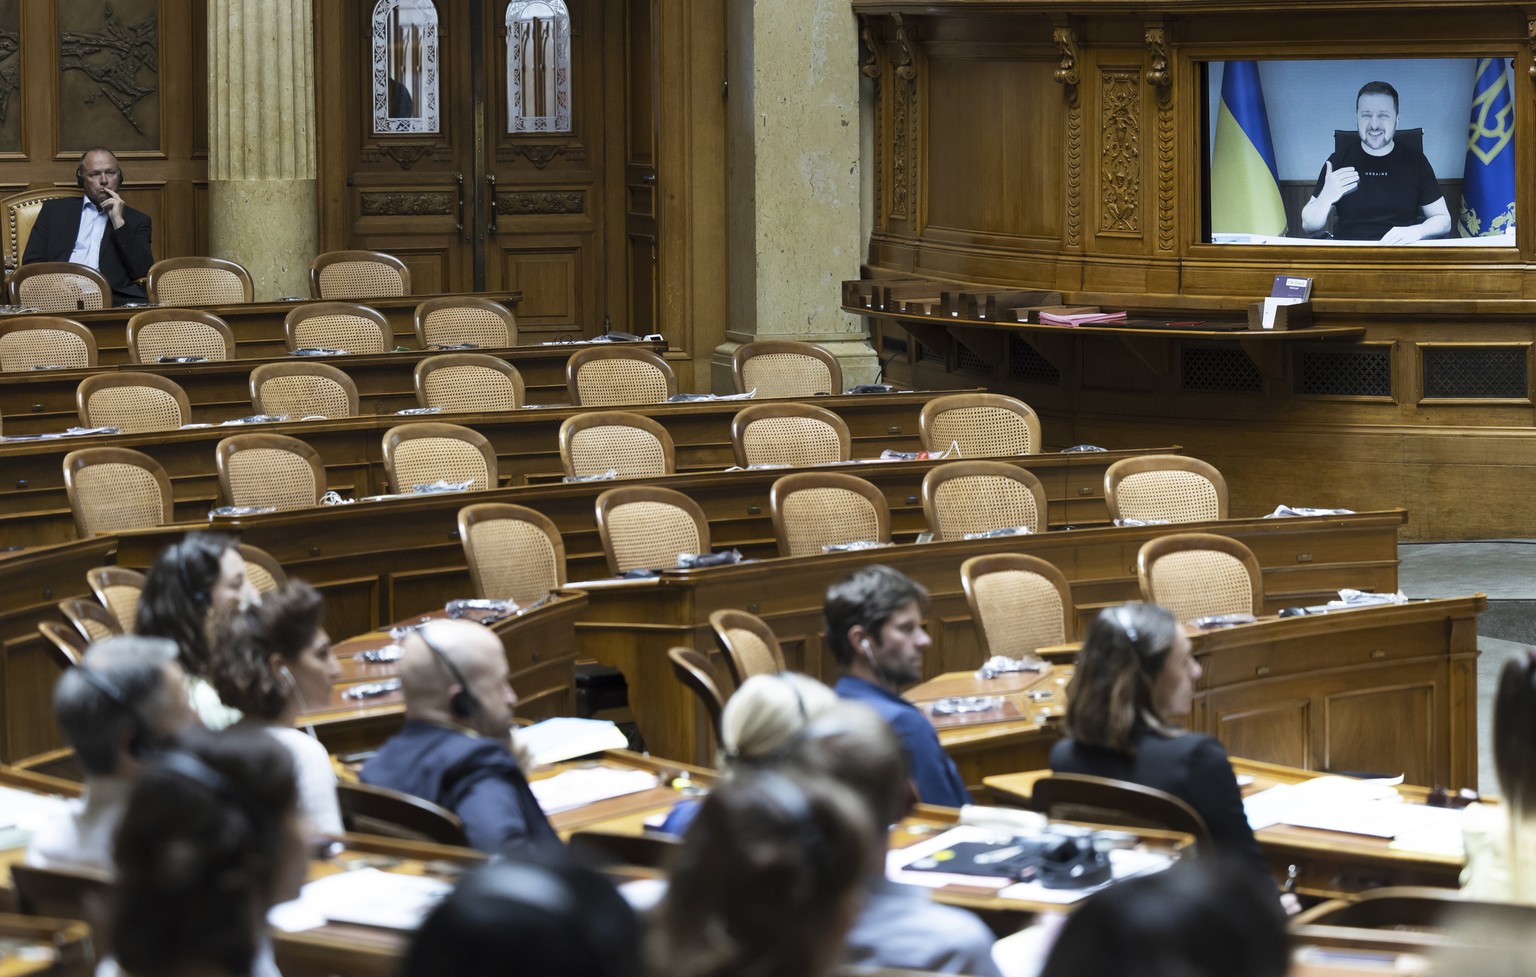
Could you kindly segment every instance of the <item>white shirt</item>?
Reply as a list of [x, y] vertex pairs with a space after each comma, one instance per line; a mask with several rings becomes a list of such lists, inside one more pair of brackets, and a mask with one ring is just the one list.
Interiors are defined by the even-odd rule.
[[109, 219], [107, 213], [95, 205], [88, 196], [84, 196], [78, 233], [69, 261], [90, 266], [99, 270], [99, 252]]
[[300, 730], [282, 726], [266, 726], [264, 730], [288, 750], [293, 760], [300, 808], [307, 814], [316, 830], [328, 834], [342, 834], [343, 828], [337, 793], [337, 778], [327, 750], [320, 742]]

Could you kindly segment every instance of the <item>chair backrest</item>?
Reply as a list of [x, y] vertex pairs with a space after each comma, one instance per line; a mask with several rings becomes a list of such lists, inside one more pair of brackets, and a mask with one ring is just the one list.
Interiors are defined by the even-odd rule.
[[278, 589], [287, 583], [288, 576], [279, 562], [266, 551], [252, 545], [242, 543], [237, 546], [245, 567], [247, 578], [259, 593], [268, 593]]
[[251, 403], [254, 413], [285, 416], [295, 419], [306, 417], [338, 418], [356, 416], [359, 411], [359, 395], [355, 382], [343, 371], [329, 364], [313, 362], [279, 362], [259, 365], [250, 374]]
[[83, 869], [47, 868], [24, 864], [18, 861], [11, 866], [12, 879], [15, 889], [17, 908], [22, 915], [80, 920], [89, 924], [95, 932], [106, 934], [113, 891], [113, 881], [106, 872]]
[[1014, 658], [1035, 653], [1036, 649], [1075, 640], [1076, 622], [1070, 587], [1063, 573], [1058, 568], [1042, 559], [1022, 554], [993, 554], [969, 558], [961, 565], [961, 579], [983, 656], [1002, 655]]
[[401, 260], [387, 253], [362, 250], [342, 250], [318, 254], [310, 265], [311, 297], [317, 299], [363, 299], [409, 295], [411, 290], [411, 273]]
[[420, 348], [425, 349], [441, 346], [458, 346], [468, 343], [484, 348], [505, 348], [516, 344], [516, 320], [513, 311], [490, 299], [470, 297], [446, 296], [426, 300], [417, 306], [414, 313], [414, 325]]
[[582, 863], [599, 867], [614, 866], [631, 866], [664, 870], [681, 849], [681, 839], [672, 835], [649, 831], [637, 834], [614, 831], [583, 830], [575, 832], [568, 838], [567, 847], [572, 856]]
[[578, 351], [567, 361], [567, 383], [571, 403], [580, 406], [604, 406], [655, 403], [664, 402], [678, 392], [676, 376], [669, 364], [651, 350], [616, 346], [597, 346]]
[[618, 574], [635, 569], [657, 569], [675, 566], [679, 554], [708, 552], [710, 547], [709, 525], [701, 507], [692, 499], [674, 490], [655, 486], [636, 485], [608, 489], [596, 499], [596, 516], [600, 537], [611, 572]]
[[254, 302], [253, 281], [247, 269], [234, 261], [206, 256], [185, 256], [163, 259], [154, 263], [148, 271], [145, 285], [149, 303], [172, 306], [200, 306], [241, 304]]
[[281, 511], [318, 505], [327, 488], [326, 472], [318, 452], [305, 442], [285, 435], [258, 433], [246, 433], [222, 439], [217, 445], [215, 454], [219, 483], [221, 504], [228, 506], [269, 506]]
[[337, 349], [352, 354], [369, 354], [389, 351], [394, 347], [392, 330], [384, 316], [376, 310], [356, 303], [339, 301], [327, 301], [297, 306], [285, 316], [286, 345], [290, 352], [302, 348]]
[[130, 363], [157, 363], [167, 357], [197, 356], [207, 361], [225, 361], [235, 357], [235, 341], [232, 331], [222, 319], [212, 313], [192, 309], [162, 308], [143, 311], [130, 318], [127, 324], [127, 339]]
[[842, 372], [838, 359], [824, 348], [810, 343], [781, 340], [762, 340], [738, 346], [732, 357], [732, 374], [736, 392], [743, 393], [755, 390], [758, 398], [808, 397], [820, 394], [840, 394], [843, 390]]
[[1150, 540], [1140, 548], [1137, 563], [1138, 577], [1144, 601], [1164, 606], [1182, 623], [1202, 616], [1222, 614], [1262, 614], [1264, 605], [1262, 571], [1252, 551], [1240, 541], [1223, 536], [1201, 533], [1183, 533], [1163, 536]]
[[924, 405], [919, 415], [920, 437], [925, 450], [935, 453], [948, 450], [952, 444], [958, 444], [961, 457], [972, 458], [1039, 453], [1041, 449], [1041, 430], [1039, 418], [1032, 408], [1015, 398], [994, 394], [957, 394], [935, 398]]
[[458, 514], [459, 533], [476, 596], [485, 599], [510, 599], [522, 604], [535, 600], [566, 584], [565, 550], [560, 531], [549, 518], [528, 507], [504, 503], [485, 503], [463, 507]]
[[383, 436], [383, 451], [385, 471], [394, 492], [410, 492], [415, 485], [430, 484], [440, 480], [454, 483], [472, 481], [469, 491], [483, 491], [498, 487], [498, 469], [495, 451], [485, 436], [470, 428], [446, 423], [411, 423], [390, 428]]
[[925, 519], [936, 540], [963, 539], [966, 535], [1003, 528], [1026, 527], [1033, 533], [1049, 529], [1045, 488], [1033, 473], [1010, 463], [989, 461], [957, 461], [935, 466], [925, 475], [922, 486], [922, 497]]
[[62, 669], [71, 667], [79, 664], [88, 644], [73, 627], [55, 621], [42, 621], [38, 623], [38, 632], [45, 640], [45, 647], [54, 655], [54, 664]]
[[1200, 814], [1184, 800], [1164, 791], [1129, 782], [1086, 775], [1059, 773], [1037, 780], [1032, 789], [1031, 799], [1033, 808], [1053, 819], [1082, 821], [1116, 826], [1163, 829], [1187, 833], [1195, 837], [1197, 851], [1208, 855], [1212, 850], [1212, 840], [1209, 829]]
[[71, 199], [80, 200], [82, 192], [79, 188], [50, 188], [23, 191], [9, 195], [0, 200], [0, 208], [3, 212], [3, 237], [4, 254], [10, 257], [15, 265], [20, 265], [32, 230], [44, 203], [53, 199]]
[[36, 316], [0, 323], [0, 371], [21, 371], [40, 366], [48, 367], [55, 366], [73, 369], [95, 367], [98, 361], [97, 346], [94, 336], [86, 326], [72, 320], [49, 316]]
[[1293, 919], [1293, 926], [1311, 925], [1360, 929], [1404, 929], [1416, 931], [1446, 932], [1474, 918], [1491, 932], [1495, 929], [1516, 933], [1529, 931], [1536, 926], [1536, 906], [1469, 899], [1456, 889], [1410, 886], [1372, 888], [1353, 894], [1347, 899], [1331, 900], [1308, 909]]
[[846, 422], [833, 412], [813, 405], [797, 403], [765, 403], [751, 405], [737, 412], [732, 421], [731, 436], [737, 465], [743, 467], [766, 464], [783, 464], [798, 467], [849, 461], [851, 457], [851, 438]]
[[125, 434], [174, 430], [191, 421], [190, 402], [183, 388], [172, 380], [151, 373], [127, 372], [94, 374], [83, 379], [77, 387], [77, 409], [81, 424], [86, 427], [110, 426], [120, 428]]
[[780, 556], [796, 556], [822, 553], [825, 546], [860, 541], [890, 542], [890, 516], [888, 502], [878, 488], [866, 480], [842, 473], [808, 472], [788, 475], [776, 480], [770, 491], [772, 518]]
[[725, 702], [716, 674], [707, 657], [690, 648], [673, 646], [667, 653], [676, 676], [698, 699], [710, 721], [717, 743], [722, 741], [721, 719]]
[[36, 262], [18, 267], [9, 281], [11, 303], [38, 309], [44, 312], [68, 312], [110, 308], [112, 295], [110, 286], [100, 272], [88, 265], [66, 262]]
[[1105, 501], [1112, 519], [1136, 519], [1144, 522], [1161, 521], [1176, 523], [1216, 520], [1228, 518], [1228, 490], [1224, 479], [1215, 467], [1201, 460], [1179, 455], [1151, 455], [1123, 459], [1110, 465], [1105, 474]]
[[671, 436], [661, 424], [651, 418], [625, 411], [606, 410], [572, 415], [562, 423], [559, 433], [560, 456], [567, 476], [588, 476], [614, 470], [619, 477], [650, 477], [673, 474], [675, 470], [675, 448]]
[[722, 609], [710, 613], [709, 620], [735, 686], [739, 688], [747, 678], [760, 674], [776, 674], [784, 671], [786, 666], [782, 649], [774, 633], [762, 619], [743, 610]]
[[123, 633], [129, 633], [133, 630], [139, 598], [144, 586], [145, 578], [144, 573], [116, 566], [95, 567], [85, 573], [87, 582], [100, 603], [110, 611], [117, 620]]
[[173, 500], [169, 478], [164, 468], [150, 456], [136, 450], [110, 447], [92, 447], [70, 452], [63, 460], [63, 472], [67, 494], [79, 536], [83, 538], [130, 529], [157, 527], [173, 521]]
[[124, 632], [116, 616], [97, 601], [87, 598], [70, 598], [57, 603], [59, 610], [69, 622], [88, 643], [93, 643]]
[[336, 786], [344, 829], [350, 832], [379, 835], [392, 838], [459, 846], [468, 845], [462, 820], [451, 811], [432, 802], [395, 790], [361, 783], [341, 782]]
[[419, 361], [414, 372], [415, 393], [420, 407], [438, 407], [445, 412], [494, 412], [515, 410], [523, 405], [525, 398], [525, 386], [521, 373], [511, 364], [495, 356], [472, 353], [448, 353], [426, 357]]

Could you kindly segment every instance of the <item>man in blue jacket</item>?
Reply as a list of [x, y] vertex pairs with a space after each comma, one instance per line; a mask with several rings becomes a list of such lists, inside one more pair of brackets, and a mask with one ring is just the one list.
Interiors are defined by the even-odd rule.
[[842, 674], [834, 688], [841, 697], [868, 704], [890, 725], [902, 743], [920, 802], [955, 807], [970, 803], [970, 797], [952, 760], [944, 751], [929, 718], [898, 694], [921, 680], [924, 651], [933, 643], [922, 623], [928, 597], [927, 590], [898, 571], [882, 565], [869, 565], [829, 588], [825, 599], [826, 640]]

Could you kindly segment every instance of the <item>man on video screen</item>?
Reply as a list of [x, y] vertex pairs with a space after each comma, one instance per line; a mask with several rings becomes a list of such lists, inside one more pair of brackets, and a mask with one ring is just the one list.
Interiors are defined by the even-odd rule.
[[1356, 109], [1359, 144], [1331, 154], [1319, 175], [1312, 197], [1302, 209], [1302, 228], [1308, 235], [1316, 235], [1324, 229], [1331, 209], [1338, 213], [1332, 237], [1342, 240], [1376, 241], [1391, 245], [1447, 236], [1451, 227], [1448, 207], [1429, 162], [1421, 150], [1397, 144], [1398, 93], [1389, 83], [1373, 80], [1359, 90]]

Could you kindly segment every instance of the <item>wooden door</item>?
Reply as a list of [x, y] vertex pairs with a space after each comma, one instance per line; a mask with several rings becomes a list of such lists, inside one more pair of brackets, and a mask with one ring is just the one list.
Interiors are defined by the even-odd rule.
[[623, 269], [627, 277], [624, 299], [629, 322], [621, 328], [639, 335], [658, 332], [659, 206], [657, 155], [657, 26], [655, 0], [625, 0], [625, 86], [623, 196], [625, 211]]

